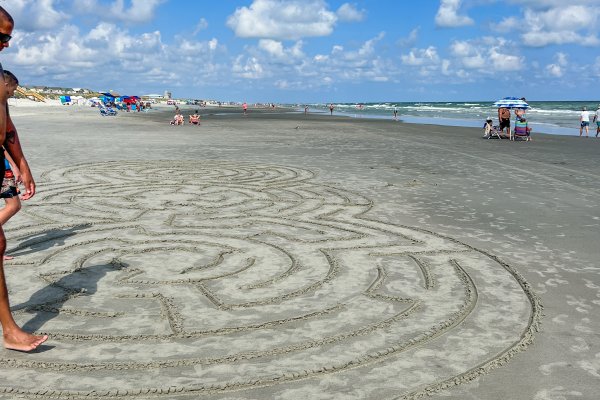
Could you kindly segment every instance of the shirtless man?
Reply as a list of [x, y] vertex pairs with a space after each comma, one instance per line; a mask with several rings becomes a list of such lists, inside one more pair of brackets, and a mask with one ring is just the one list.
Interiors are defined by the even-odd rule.
[[507, 137], [511, 138], [509, 137], [511, 136], [510, 121], [510, 111], [508, 108], [502, 107], [498, 109], [499, 129], [501, 133], [503, 132], [505, 127], [507, 130]]
[[[47, 340], [47, 336], [32, 335], [22, 330], [16, 323], [11, 313], [3, 265], [3, 258], [6, 248], [6, 239], [3, 231], [0, 226], [0, 322], [2, 329], [5, 348], [22, 351], [31, 351], [35, 349]], [[26, 188], [21, 199], [26, 200], [34, 196], [36, 187], [28, 164], [23, 154], [18, 136], [15, 127], [7, 113], [7, 90], [0, 90], [0, 143], [4, 143], [5, 148], [21, 171], [23, 183]], [[0, 51], [9, 46], [9, 43], [14, 26], [14, 20], [4, 8], [0, 7]], [[0, 176], [4, 177], [4, 160], [0, 160]], [[0, 76], [0, 87], [5, 88], [3, 72]]]

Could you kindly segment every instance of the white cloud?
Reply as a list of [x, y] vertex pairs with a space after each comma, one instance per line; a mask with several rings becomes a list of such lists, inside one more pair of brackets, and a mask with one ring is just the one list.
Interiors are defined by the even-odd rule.
[[565, 53], [561, 52], [560, 52], [556, 54], [555, 57], [557, 60], [558, 65], [565, 66], [567, 66], [568, 62], [568, 57]]
[[305, 91], [344, 82], [359, 82], [363, 81], [384, 82], [389, 80], [389, 73], [394, 70], [394, 66], [377, 56], [377, 45], [385, 36], [382, 32], [375, 37], [365, 41], [358, 47], [353, 49], [346, 49], [340, 45], [333, 45], [329, 54], [306, 55], [302, 49], [303, 41], [298, 41], [290, 47], [286, 47], [283, 42], [271, 39], [260, 39], [256, 48], [250, 47], [245, 48], [244, 54], [237, 56], [233, 70], [234, 76], [252, 79], [269, 79], [269, 85], [280, 89]]
[[255, 57], [249, 57], [245, 58], [241, 55], [236, 58], [232, 68], [232, 72], [236, 75], [243, 78], [250, 79], [258, 79], [266, 77], [265, 71], [262, 65], [259, 60]]
[[31, 31], [40, 30], [52, 29], [59, 26], [69, 19], [69, 16], [63, 12], [57, 10], [54, 0], [6, 0], [2, 5], [5, 9], [9, 11], [15, 21], [15, 28], [19, 30]]
[[198, 34], [200, 32], [208, 28], [208, 23], [206, 19], [205, 18], [201, 18], [195, 28], [193, 34], [194, 36]]
[[571, 5], [564, 5], [560, 7], [552, 8], [546, 11], [527, 9], [525, 13], [526, 22], [534, 28], [532, 29], [561, 31], [578, 30], [592, 27], [596, 20], [598, 13], [582, 5]]
[[71, 0], [70, 10], [76, 14], [83, 15], [96, 18], [102, 22], [115, 21], [138, 24], [149, 22], [154, 18], [158, 6], [166, 2], [166, 0], [130, 0], [129, 7], [124, 0], [114, 0], [108, 3], [97, 0]]
[[294, 61], [305, 57], [304, 52], [303, 54], [302, 49], [303, 41], [297, 41], [294, 46], [285, 49], [282, 42], [270, 39], [259, 39], [258, 47], [276, 60], [288, 63], [293, 63]]
[[282, 42], [269, 39], [261, 39], [259, 42], [259, 47], [268, 53], [272, 56], [280, 58], [284, 58], [284, 53], [283, 46]]
[[140, 23], [151, 21], [154, 17], [156, 7], [166, 0], [131, 0], [131, 5], [128, 9], [124, 4], [124, 0], [116, 0], [109, 8], [113, 18], [128, 22]]
[[129, 23], [140, 23], [147, 22], [153, 19], [158, 6], [167, 0], [130, 0], [130, 5], [126, 6], [124, 0], [115, 0], [109, 4], [101, 3], [97, 0], [76, 0], [70, 1], [66, 4], [59, 0], [5, 0], [2, 6], [8, 10], [16, 21], [15, 28], [19, 30], [31, 31], [44, 30], [51, 30], [64, 25], [66, 21], [72, 19], [74, 14], [79, 14], [91, 16], [101, 21], [121, 21]]
[[[511, 71], [517, 71], [522, 69], [524, 65], [524, 58], [515, 54], [518, 47], [516, 44], [500, 39], [489, 37], [485, 37], [476, 40], [460, 41], [456, 41], [452, 42], [449, 48], [450, 54], [453, 58], [452, 64], [456, 67], [486, 75], [496, 72]], [[450, 73], [449, 68], [445, 72]]]
[[553, 1], [541, 1], [523, 2], [526, 6], [522, 16], [513, 16], [506, 18], [492, 28], [496, 31], [507, 33], [521, 33], [522, 44], [532, 47], [542, 47], [552, 45], [577, 44], [585, 46], [596, 46], [600, 44], [600, 40], [597, 36], [597, 27], [600, 22], [600, 8], [586, 6], [584, 1], [580, 0], [567, 5]]
[[565, 74], [564, 73], [560, 65], [554, 64], [550, 64], [546, 66], [546, 71], [550, 76], [557, 77], [561, 77]]
[[450, 71], [451, 64], [450, 60], [444, 59], [441, 64], [441, 70], [442, 74], [447, 76], [450, 75], [451, 75], [451, 69]]
[[72, 25], [65, 25], [59, 29], [46, 33], [21, 33], [15, 46], [4, 55], [3, 63], [15, 67], [23, 84], [39, 84], [87, 87], [91, 89], [133, 87], [149, 87], [154, 84], [159, 88], [196, 85], [204, 85], [208, 82], [221, 82], [230, 69], [215, 64], [214, 57], [222, 47], [216, 38], [206, 41], [196, 41], [179, 37], [172, 45], [163, 44], [160, 32], [153, 31], [136, 34], [114, 24], [104, 22], [97, 25], [86, 33]]
[[515, 31], [520, 31], [523, 24], [523, 18], [518, 18], [514, 16], [510, 16], [503, 19], [498, 23], [491, 26], [492, 30], [498, 32], [507, 33]]
[[412, 46], [417, 42], [419, 34], [420, 28], [421, 27], [417, 27], [412, 30], [407, 37], [401, 38], [397, 41], [397, 45], [404, 47], [408, 47]]
[[560, 52], [555, 54], [556, 62], [548, 65], [544, 68], [547, 74], [553, 77], [561, 77], [565, 74], [565, 70], [568, 65], [568, 56], [564, 53]]
[[254, 0], [250, 7], [240, 7], [227, 20], [227, 26], [231, 28], [238, 37], [251, 38], [268, 38], [282, 40], [296, 40], [304, 37], [325, 36], [330, 35], [338, 18], [335, 13], [328, 10], [326, 3], [322, 0]]
[[475, 22], [467, 16], [459, 15], [458, 12], [462, 2], [462, 0], [441, 0], [440, 8], [439, 8], [435, 18], [436, 25], [442, 27], [457, 27], [471, 25]]
[[485, 64], [485, 68], [489, 68], [494, 71], [506, 72], [511, 71], [518, 71], [524, 68], [524, 63], [525, 61], [523, 57], [508, 53], [502, 53], [497, 46], [489, 50], [488, 57], [489, 62]]
[[337, 15], [341, 21], [348, 22], [357, 22], [363, 20], [366, 12], [363, 10], [358, 10], [355, 5], [348, 3], [344, 3], [337, 11]]
[[457, 57], [466, 57], [472, 55], [474, 51], [473, 47], [469, 42], [465, 41], [455, 41], [450, 45], [450, 50], [453, 55]]
[[413, 66], [419, 66], [435, 64], [439, 64], [439, 56], [437, 50], [434, 46], [430, 46], [425, 49], [415, 49], [411, 50], [408, 54], [401, 56], [402, 63], [406, 65]]

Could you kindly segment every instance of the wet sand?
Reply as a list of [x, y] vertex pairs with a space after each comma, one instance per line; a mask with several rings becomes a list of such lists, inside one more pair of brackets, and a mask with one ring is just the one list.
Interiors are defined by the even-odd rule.
[[9, 253], [17, 257], [6, 266], [15, 318], [25, 327], [52, 336], [42, 350], [31, 355], [1, 350], [3, 398], [28, 397], [42, 398], [381, 399], [414, 398], [426, 394], [445, 399], [595, 399], [600, 371], [598, 244], [600, 221], [599, 139], [534, 134], [532, 143], [481, 139], [481, 130], [288, 112], [284, 110], [252, 110], [245, 118], [237, 108], [201, 108], [202, 126], [169, 126], [172, 108], [102, 118], [95, 109], [72, 107], [30, 107], [20, 104], [11, 111], [38, 184], [38, 193], [6, 227]]

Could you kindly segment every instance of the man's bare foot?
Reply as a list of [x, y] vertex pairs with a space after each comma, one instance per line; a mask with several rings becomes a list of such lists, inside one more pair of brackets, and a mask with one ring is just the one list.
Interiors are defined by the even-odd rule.
[[13, 260], [14, 258], [13, 256], [5, 255], [3, 256], [3, 260]]
[[38, 347], [48, 339], [48, 335], [33, 335], [19, 329], [19, 330], [12, 333], [4, 333], [4, 346], [6, 349], [22, 351], [27, 352], [34, 350]]

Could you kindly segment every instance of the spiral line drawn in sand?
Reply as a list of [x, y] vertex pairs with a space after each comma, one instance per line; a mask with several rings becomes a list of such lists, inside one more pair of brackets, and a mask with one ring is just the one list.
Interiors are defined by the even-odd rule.
[[[340, 185], [321, 184], [313, 171], [290, 167], [222, 162], [163, 161], [159, 162], [130, 161], [78, 165], [46, 172], [36, 201], [25, 208], [9, 229], [9, 252], [18, 257], [7, 266], [15, 319], [27, 329], [50, 334], [52, 348], [29, 356], [5, 351], [0, 358], [5, 373], [0, 393], [41, 398], [140, 398], [299, 399], [342, 393], [349, 399], [409, 399], [469, 381], [504, 363], [530, 343], [540, 319], [541, 306], [529, 286], [513, 268], [492, 255], [439, 234], [378, 219], [373, 201]], [[53, 387], [42, 386], [52, 376]]]

